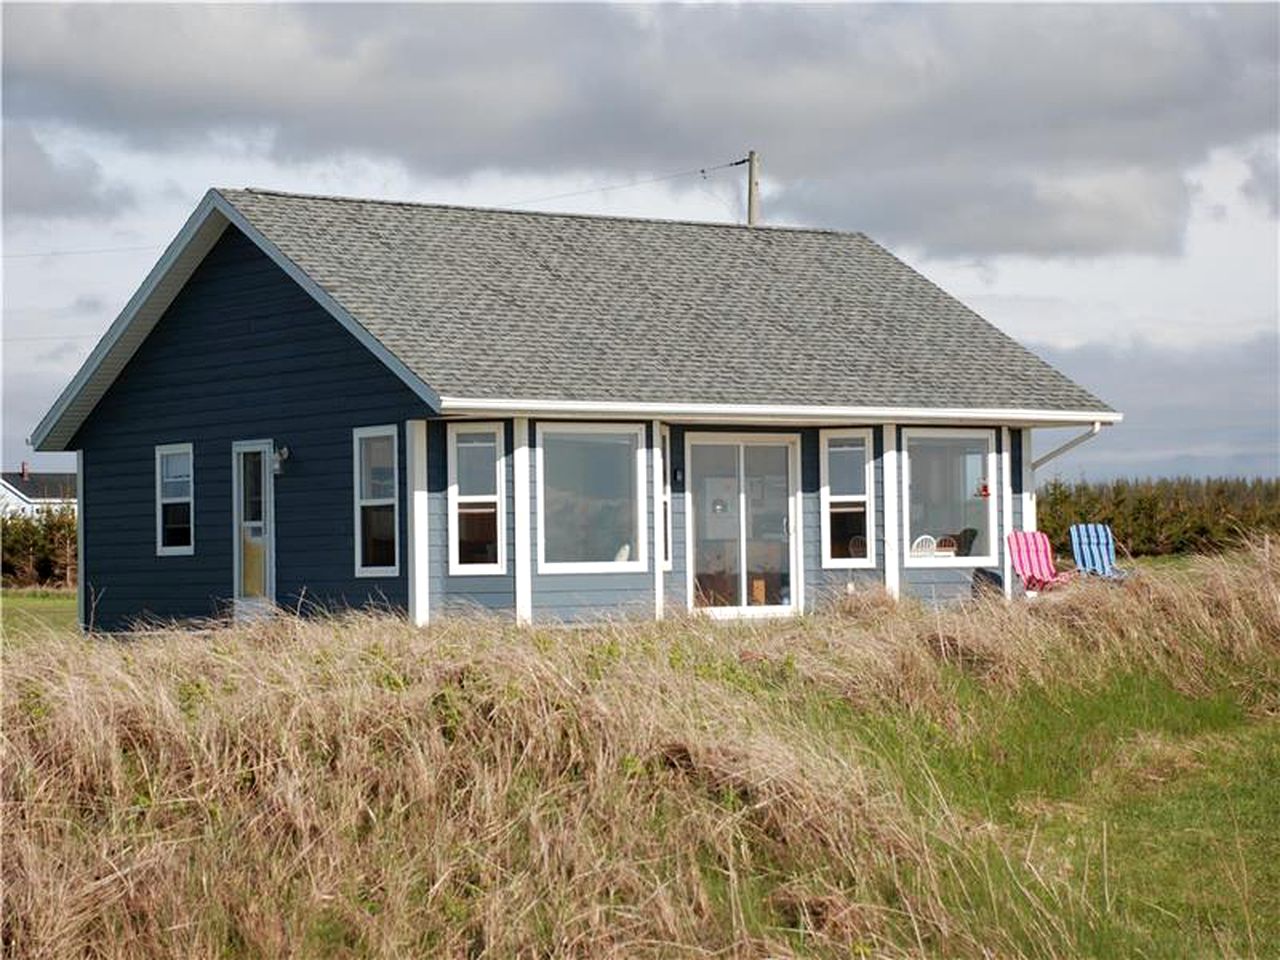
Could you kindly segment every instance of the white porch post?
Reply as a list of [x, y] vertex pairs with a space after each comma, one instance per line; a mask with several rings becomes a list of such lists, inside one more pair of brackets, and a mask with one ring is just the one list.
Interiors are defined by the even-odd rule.
[[429, 621], [429, 546], [428, 521], [429, 499], [427, 485], [427, 424], [425, 420], [408, 420], [406, 424], [406, 462], [408, 473], [408, 536], [409, 542], [407, 571], [409, 595], [409, 617], [416, 626], [425, 626]]
[[664, 567], [666, 560], [666, 541], [664, 511], [665, 464], [663, 458], [661, 424], [660, 420], [652, 420], [651, 425], [651, 441], [650, 445], [652, 469], [652, 524], [654, 532], [652, 558], [654, 569], [654, 591], [655, 619], [660, 620], [664, 618], [665, 600]]
[[76, 557], [77, 569], [77, 612], [78, 622], [82, 631], [89, 629], [88, 616], [88, 586], [85, 579], [85, 562], [84, 533], [86, 520], [84, 486], [84, 457], [83, 450], [76, 450], [76, 521], [77, 553]]
[[518, 623], [527, 624], [532, 621], [532, 582], [531, 509], [529, 432], [529, 422], [527, 417], [516, 417], [514, 421], [513, 482], [515, 538], [514, 545], [514, 575], [515, 615]]
[[883, 428], [883, 456], [882, 460], [884, 511], [884, 539], [885, 587], [888, 593], [896, 599], [900, 597], [901, 590], [900, 577], [900, 543], [902, 528], [899, 518], [899, 499], [900, 481], [898, 467], [898, 427], [894, 424], [885, 424]]
[[1021, 431], [1022, 495], [1022, 528], [1027, 531], [1037, 530], [1037, 507], [1035, 487], [1035, 470], [1032, 458], [1032, 429], [1028, 427]]
[[1013, 506], [1012, 485], [1011, 430], [1004, 426], [1001, 430], [1001, 474], [1000, 479], [1002, 511], [1000, 553], [1002, 560], [1002, 585], [1006, 599], [1012, 596], [1012, 577], [1011, 558], [1007, 540], [1008, 535], [1012, 529]]

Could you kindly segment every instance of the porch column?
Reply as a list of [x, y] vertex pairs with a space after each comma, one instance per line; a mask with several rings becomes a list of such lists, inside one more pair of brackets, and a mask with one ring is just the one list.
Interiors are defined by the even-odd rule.
[[408, 535], [407, 568], [410, 621], [417, 626], [425, 626], [429, 621], [429, 551], [428, 518], [429, 502], [427, 486], [427, 424], [425, 420], [410, 420], [405, 423], [408, 502]]
[[650, 445], [652, 472], [652, 527], [654, 532], [652, 558], [654, 569], [654, 589], [655, 619], [659, 620], [663, 619], [665, 610], [665, 594], [664, 573], [666, 544], [665, 539], [664, 494], [666, 465], [663, 460], [661, 425], [660, 420], [653, 420], [651, 424], [651, 440]]
[[1001, 469], [1000, 483], [1001, 493], [1001, 508], [1000, 555], [1002, 559], [1002, 584], [1005, 597], [1009, 599], [1012, 595], [1012, 577], [1011, 558], [1007, 538], [1012, 529], [1013, 515], [1011, 431], [1008, 427], [1002, 427], [1001, 432], [1001, 455], [1000, 459]]
[[884, 509], [884, 539], [885, 587], [888, 593], [896, 599], [900, 597], [900, 545], [902, 525], [899, 519], [899, 501], [900, 481], [898, 463], [898, 427], [894, 424], [885, 424], [883, 428], [883, 457], [882, 462]]
[[1037, 530], [1037, 507], [1035, 487], [1035, 471], [1032, 455], [1032, 429], [1028, 427], [1021, 430], [1022, 456], [1022, 526], [1025, 531]]
[[513, 487], [515, 532], [514, 547], [514, 586], [516, 623], [527, 624], [532, 621], [532, 577], [530, 453], [529, 448], [529, 420], [524, 417], [516, 417], [513, 422], [514, 441], [513, 460]]
[[88, 621], [89, 608], [88, 599], [88, 585], [85, 579], [85, 561], [84, 536], [86, 519], [84, 485], [84, 450], [76, 450], [76, 524], [77, 546], [76, 562], [77, 566], [77, 620], [82, 631], [87, 631], [91, 625]]

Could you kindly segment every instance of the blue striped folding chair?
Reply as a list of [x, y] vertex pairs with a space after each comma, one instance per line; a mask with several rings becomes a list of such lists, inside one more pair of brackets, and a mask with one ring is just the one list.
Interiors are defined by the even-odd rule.
[[1072, 524], [1070, 531], [1074, 559], [1077, 569], [1083, 573], [1095, 575], [1110, 579], [1123, 579], [1127, 573], [1116, 566], [1115, 553], [1115, 537], [1109, 525], [1100, 523]]

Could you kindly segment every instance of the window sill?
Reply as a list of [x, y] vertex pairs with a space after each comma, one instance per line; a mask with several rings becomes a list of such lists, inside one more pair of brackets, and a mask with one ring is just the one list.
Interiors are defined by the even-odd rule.
[[587, 574], [633, 574], [650, 572], [647, 560], [634, 561], [572, 562], [551, 562], [539, 561], [536, 572], [540, 575]]
[[399, 573], [398, 565], [391, 567], [357, 567], [354, 575], [358, 578], [375, 578], [398, 577]]
[[497, 576], [508, 576], [509, 572], [505, 563], [499, 564], [459, 564], [451, 563], [448, 570], [448, 577]]
[[993, 556], [984, 557], [946, 557], [924, 558], [904, 558], [904, 568], [917, 568], [921, 569], [936, 568], [970, 569], [991, 568], [998, 566], [999, 560]]
[[874, 558], [850, 560], [823, 558], [822, 569], [833, 570], [873, 570], [878, 568]]
[[156, 547], [156, 557], [187, 556], [192, 556], [196, 553], [194, 546], [186, 547]]

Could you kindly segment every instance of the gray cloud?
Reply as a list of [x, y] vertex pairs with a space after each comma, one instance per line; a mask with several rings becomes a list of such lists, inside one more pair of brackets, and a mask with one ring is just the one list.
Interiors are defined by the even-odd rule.
[[[1094, 479], [1120, 476], [1203, 475], [1247, 475], [1280, 476], [1280, 333], [1269, 333], [1243, 342], [1184, 350], [1143, 343], [1123, 347], [1094, 343], [1071, 349], [1032, 347], [1066, 374], [1092, 390], [1125, 415], [1125, 421], [1045, 468], [1046, 473], [1074, 477], [1082, 474]], [[1052, 445], [1057, 438], [1044, 434], [1037, 453]]]
[[359, 153], [399, 159], [417, 174], [457, 178], [480, 171], [630, 177], [734, 158], [753, 145], [765, 154], [771, 218], [866, 229], [889, 243], [909, 243], [941, 255], [1167, 253], [1179, 250], [1191, 203], [1186, 172], [1216, 147], [1249, 145], [1277, 128], [1277, 7], [1077, 6], [656, 7], [521, 6], [71, 7], [4, 7], [4, 109], [13, 117], [78, 125], [148, 148], [189, 146], [223, 134], [253, 138], [278, 158], [297, 161]]
[[5, 216], [17, 218], [57, 217], [78, 218], [100, 218], [109, 217], [133, 205], [135, 199], [131, 191], [123, 186], [107, 182], [98, 163], [88, 156], [79, 155], [58, 159], [49, 153], [27, 125], [5, 122], [4, 127], [3, 168], [3, 202]]
[[1245, 159], [1249, 170], [1249, 176], [1241, 188], [1241, 192], [1248, 198], [1258, 203], [1268, 210], [1272, 217], [1280, 217], [1280, 153], [1278, 153], [1276, 141], [1272, 139], [1269, 143], [1250, 153]]

